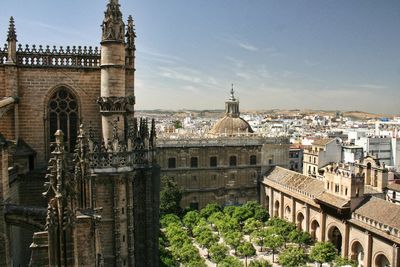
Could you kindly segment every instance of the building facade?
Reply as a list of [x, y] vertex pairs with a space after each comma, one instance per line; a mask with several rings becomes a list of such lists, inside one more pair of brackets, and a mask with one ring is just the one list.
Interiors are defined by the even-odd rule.
[[324, 173], [321, 173], [321, 169], [331, 163], [338, 162], [341, 160], [342, 152], [341, 142], [337, 139], [318, 139], [313, 142], [312, 145], [304, 149], [303, 158], [303, 174], [315, 177], [319, 177]]
[[278, 167], [273, 168], [263, 179], [261, 187], [261, 202], [264, 207], [268, 208], [271, 215], [284, 218], [296, 224], [299, 229], [309, 232], [316, 241], [329, 241], [334, 244], [341, 256], [355, 260], [359, 266], [369, 267], [400, 266], [400, 225], [398, 221], [400, 214], [400, 209], [398, 205], [389, 202], [384, 199], [383, 189], [387, 186], [387, 170], [374, 159], [369, 157], [356, 164], [335, 164], [327, 167], [322, 180]]
[[217, 203], [223, 206], [228, 205], [239, 205], [251, 200], [258, 200], [259, 184], [261, 176], [272, 166], [288, 167], [289, 143], [288, 138], [267, 138], [253, 133], [250, 125], [244, 119], [240, 117], [239, 102], [231, 89], [230, 96], [225, 103], [225, 116], [218, 120], [209, 132], [204, 137], [196, 136], [170, 139], [166, 138], [157, 139], [158, 153], [158, 162], [161, 168], [161, 175], [172, 177], [182, 189], [183, 195], [181, 203], [182, 207], [202, 208], [209, 203]]
[[[109, 0], [102, 25], [101, 47], [70, 47], [28, 46], [23, 48], [18, 42], [13, 17], [10, 21], [6, 47], [0, 49], [0, 147], [1, 151], [0, 198], [0, 266], [97, 266], [158, 266], [159, 196], [159, 168], [156, 162], [155, 125], [144, 119], [134, 118], [135, 32], [131, 15], [124, 23], [118, 0]], [[45, 184], [47, 198], [42, 198], [43, 184]]]

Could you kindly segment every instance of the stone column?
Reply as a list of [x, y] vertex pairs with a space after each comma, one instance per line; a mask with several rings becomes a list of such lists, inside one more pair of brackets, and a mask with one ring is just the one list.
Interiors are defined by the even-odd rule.
[[400, 266], [399, 262], [400, 264], [399, 258], [400, 254], [399, 253], [399, 247], [395, 242], [393, 245], [393, 255], [392, 262], [391, 266], [394, 267], [398, 267]]
[[280, 212], [279, 210], [280, 214], [280, 218], [284, 218], [284, 195], [281, 191], [280, 193]]
[[343, 249], [343, 257], [348, 258], [349, 252], [349, 223], [346, 222], [345, 225], [344, 237], [342, 241]]
[[372, 238], [371, 234], [367, 231], [365, 231], [366, 239], [365, 258], [365, 262], [364, 260], [365, 267], [369, 267], [373, 266], [372, 263]]
[[291, 215], [291, 221], [292, 223], [296, 223], [295, 219], [296, 220], [295, 216], [296, 212], [295, 213], [296, 209], [296, 202], [294, 197], [291, 197], [292, 199]]
[[326, 238], [326, 215], [322, 210], [320, 213], [320, 218], [321, 224], [320, 229], [321, 227], [321, 242], [325, 242]]
[[309, 232], [310, 220], [310, 209], [308, 204], [306, 202], [305, 204], [305, 231], [308, 232]]
[[273, 203], [274, 205], [273, 199], [274, 191], [272, 187], [269, 187], [269, 196], [270, 194], [269, 203], [269, 209], [270, 217], [273, 217], [274, 215], [274, 207]]

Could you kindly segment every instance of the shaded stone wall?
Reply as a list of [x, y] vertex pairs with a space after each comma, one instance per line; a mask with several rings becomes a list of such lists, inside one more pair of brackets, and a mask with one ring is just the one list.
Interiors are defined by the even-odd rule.
[[[271, 165], [287, 166], [288, 162], [289, 144], [284, 143], [280, 144], [273, 144], [245, 145], [247, 137], [243, 137], [241, 141], [244, 145], [232, 146], [226, 146], [222, 141], [220, 145], [208, 146], [191, 146], [183, 143], [172, 146], [163, 146], [159, 147], [157, 156], [161, 169], [161, 176], [168, 176], [173, 178], [183, 190], [184, 194], [181, 203], [181, 207], [187, 207], [196, 202], [200, 208], [201, 208], [213, 202], [223, 205], [242, 204], [248, 201], [254, 200], [258, 200], [258, 182], [262, 174], [269, 169]], [[176, 158], [176, 168], [168, 168], [168, 158]], [[210, 157], [217, 156], [217, 167], [210, 167]], [[198, 157], [198, 167], [191, 167], [191, 157]], [[234, 155], [237, 159], [236, 166], [230, 166], [229, 158]], [[250, 156], [256, 156], [256, 164], [250, 164]]]
[[79, 115], [87, 125], [90, 121], [96, 134], [100, 134], [100, 116], [96, 100], [100, 93], [100, 69], [80, 69], [26, 68], [22, 68], [19, 74], [19, 88], [20, 102], [19, 106], [20, 128], [20, 137], [24, 139], [37, 153], [37, 161], [38, 165], [42, 165], [46, 164], [45, 156], [47, 155], [47, 141], [49, 138], [46, 122], [46, 115], [47, 101], [51, 96], [53, 90], [62, 85], [66, 86], [77, 96], [79, 105]]

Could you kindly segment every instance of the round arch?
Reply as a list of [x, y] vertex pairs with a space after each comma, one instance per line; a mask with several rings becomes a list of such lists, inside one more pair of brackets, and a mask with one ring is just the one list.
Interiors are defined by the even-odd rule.
[[285, 219], [290, 221], [292, 220], [291, 217], [291, 209], [289, 205], [288, 205], [285, 207], [284, 214]]
[[303, 226], [304, 221], [305, 217], [303, 213], [302, 212], [298, 212], [296, 218], [296, 223], [297, 229], [302, 231], [304, 229]]
[[320, 226], [319, 222], [315, 219], [312, 219], [311, 224], [310, 231], [311, 229], [310, 233], [312, 238], [316, 241], [320, 240], [322, 238], [318, 235], [320, 235]]
[[364, 263], [365, 254], [364, 249], [360, 241], [358, 240], [353, 240], [350, 245], [350, 258], [354, 261], [356, 262], [358, 267], [363, 267], [365, 266]]
[[274, 217], [279, 217], [279, 215], [280, 203], [277, 199], [274, 204], [274, 214], [273, 212]]
[[383, 253], [385, 252], [378, 252], [375, 257], [374, 260], [374, 266], [379, 267], [389, 267], [391, 266], [387, 256]]
[[333, 243], [335, 246], [340, 256], [342, 249], [342, 242], [343, 240], [341, 232], [337, 226], [335, 225], [331, 225], [328, 229], [328, 238], [329, 242]]

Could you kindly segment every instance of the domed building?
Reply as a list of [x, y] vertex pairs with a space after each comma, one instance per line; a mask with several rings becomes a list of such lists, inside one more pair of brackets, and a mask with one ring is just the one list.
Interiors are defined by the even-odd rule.
[[225, 101], [225, 116], [217, 121], [211, 130], [210, 129], [209, 135], [214, 136], [234, 136], [245, 135], [249, 133], [255, 133], [247, 121], [240, 117], [239, 106], [239, 100], [235, 98], [234, 94], [233, 85], [232, 87], [229, 99]]

